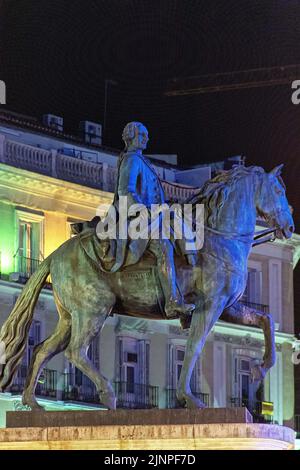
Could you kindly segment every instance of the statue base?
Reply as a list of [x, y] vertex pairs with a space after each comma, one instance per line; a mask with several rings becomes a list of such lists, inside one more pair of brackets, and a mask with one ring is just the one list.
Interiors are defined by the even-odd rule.
[[62, 450], [159, 450], [230, 450], [280, 449], [285, 450], [294, 448], [294, 430], [282, 426], [267, 424], [257, 424], [252, 422], [252, 417], [246, 408], [221, 408], [209, 409], [199, 410], [174, 409], [170, 410], [134, 410], [98, 411], [11, 412], [7, 412], [7, 428], [0, 429], [0, 450], [7, 449], [45, 449]]

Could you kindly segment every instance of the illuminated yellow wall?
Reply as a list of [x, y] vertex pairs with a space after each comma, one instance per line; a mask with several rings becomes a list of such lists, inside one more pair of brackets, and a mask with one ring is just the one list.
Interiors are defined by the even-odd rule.
[[52, 213], [46, 213], [44, 221], [44, 256], [45, 258], [59, 247], [63, 243], [69, 238], [67, 227], [67, 215], [64, 215]]

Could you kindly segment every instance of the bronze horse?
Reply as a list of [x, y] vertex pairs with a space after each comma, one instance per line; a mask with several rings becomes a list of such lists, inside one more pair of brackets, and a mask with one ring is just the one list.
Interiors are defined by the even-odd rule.
[[[135, 265], [118, 273], [108, 274], [99, 269], [94, 246], [102, 247], [93, 229], [67, 241], [41, 263], [37, 270], [28, 281], [0, 332], [0, 339], [5, 345], [6, 363], [0, 372], [0, 391], [6, 390], [11, 384], [22, 359], [38, 296], [49, 274], [52, 280], [54, 298], [59, 314], [59, 321], [53, 334], [35, 348], [28, 374], [23, 395], [23, 404], [35, 409], [40, 408], [35, 398], [35, 389], [40, 372], [48, 361], [57, 354], [65, 350], [66, 358], [91, 379], [99, 392], [100, 402], [110, 409], [116, 408], [116, 398], [111, 384], [94, 366], [87, 356], [87, 351], [91, 342], [99, 333], [111, 312], [146, 318], [166, 319], [163, 312], [163, 294], [157, 279], [155, 263], [147, 254]], [[183, 258], [176, 258], [179, 283], [186, 299], [196, 305], [191, 322], [184, 361], [177, 389], [177, 397], [182, 406], [199, 408], [205, 405], [192, 394], [190, 386], [191, 374], [209, 333], [218, 319], [243, 325], [252, 325], [263, 329], [266, 348], [263, 363], [253, 369], [253, 378], [260, 381], [275, 361], [274, 330], [271, 316], [241, 307], [237, 301], [244, 292], [247, 278], [247, 261], [252, 245], [257, 215], [263, 216], [270, 227], [276, 227], [276, 236], [280, 238], [290, 238], [295, 228], [280, 175], [280, 166], [267, 174], [261, 167], [239, 167], [222, 173], [206, 183], [197, 195], [189, 202], [205, 204], [205, 233], [204, 246], [196, 255], [196, 266], [190, 267]], [[92, 244], [94, 255], [89, 257], [89, 248]], [[136, 276], [139, 280], [140, 292], [136, 288]]]

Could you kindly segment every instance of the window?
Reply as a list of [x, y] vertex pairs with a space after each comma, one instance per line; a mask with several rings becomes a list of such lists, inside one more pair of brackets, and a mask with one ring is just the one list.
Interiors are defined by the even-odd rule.
[[280, 260], [271, 259], [269, 262], [269, 303], [270, 311], [275, 321], [277, 329], [282, 327], [282, 268]]
[[120, 381], [123, 382], [126, 390], [126, 393], [130, 393], [134, 394], [134, 390], [135, 384], [139, 383], [139, 366], [140, 368], [138, 353], [138, 340], [134, 338], [122, 338], [122, 350], [120, 358]]
[[135, 367], [131, 366], [128, 365], [126, 368], [126, 389], [127, 393], [134, 393], [135, 377]]
[[251, 381], [251, 358], [245, 357], [236, 357], [234, 361], [235, 369], [235, 376], [236, 387], [234, 400], [241, 406], [247, 406], [251, 408], [253, 405], [253, 385]]
[[43, 215], [33, 213], [25, 211], [17, 210], [16, 213], [16, 224], [17, 228], [16, 237], [15, 268], [16, 271], [28, 277], [36, 270], [40, 262], [43, 258], [43, 222], [44, 218]]
[[184, 359], [185, 352], [184, 349], [177, 349], [177, 360], [179, 361], [183, 361]]
[[241, 365], [241, 369], [242, 371], [246, 371], [249, 372], [250, 370], [250, 364], [249, 360], [247, 360], [241, 359], [240, 363]]
[[256, 269], [250, 267], [248, 270], [247, 284], [243, 296], [243, 300], [250, 303], [260, 304], [263, 302], [261, 301], [262, 295], [262, 273]]
[[149, 385], [149, 344], [146, 340], [122, 336], [118, 338], [118, 368], [116, 372], [117, 377], [117, 381], [127, 384], [126, 387], [128, 393], [134, 393], [133, 384], [138, 385]]
[[185, 352], [185, 347], [181, 346], [178, 346], [176, 349], [175, 371], [176, 382], [176, 386], [179, 379], [183, 364]]
[[138, 357], [136, 353], [127, 353], [127, 362], [131, 362], [136, 363], [138, 362]]

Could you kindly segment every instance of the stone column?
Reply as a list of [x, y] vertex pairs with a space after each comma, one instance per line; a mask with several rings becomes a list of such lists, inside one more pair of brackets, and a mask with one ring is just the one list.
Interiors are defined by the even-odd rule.
[[5, 135], [1, 134], [0, 135], [0, 162], [4, 163], [5, 161]]
[[294, 365], [292, 361], [292, 356], [293, 350], [291, 344], [286, 342], [282, 344], [282, 349], [283, 367], [282, 376], [283, 398], [282, 402], [283, 410], [283, 426], [294, 427], [294, 406], [295, 402], [294, 387]]
[[103, 188], [101, 188], [105, 191], [109, 191], [108, 184], [108, 163], [104, 162], [102, 164], [102, 180]]
[[51, 176], [55, 178], [57, 178], [57, 150], [53, 149], [51, 149]]

